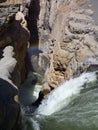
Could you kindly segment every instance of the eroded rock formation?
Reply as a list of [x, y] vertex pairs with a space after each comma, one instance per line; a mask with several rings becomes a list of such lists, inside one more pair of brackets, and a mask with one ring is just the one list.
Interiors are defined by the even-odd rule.
[[[98, 56], [98, 27], [97, 25], [95, 25], [94, 21], [91, 16], [93, 12], [89, 6], [85, 8], [84, 9], [83, 5], [86, 1], [78, 0], [60, 0], [62, 1], [56, 0], [48, 0], [50, 1], [45, 0], [41, 0], [40, 3], [40, 8], [41, 6], [38, 24], [39, 30], [39, 45], [40, 49], [44, 52], [40, 57], [39, 63], [45, 73], [45, 77], [46, 81], [50, 87], [54, 88], [64, 81], [78, 75], [83, 72], [89, 70], [93, 70], [90, 68], [95, 68], [92, 66], [96, 66], [96, 69], [98, 69], [98, 60], [97, 62]], [[47, 60], [49, 62], [46, 62], [46, 58]]]
[[17, 86], [14, 85], [10, 78], [11, 77], [11, 73], [13, 72], [17, 62], [15, 58], [13, 57], [14, 53], [13, 50], [14, 50], [12, 46], [8, 46], [3, 49], [2, 56], [3, 56], [0, 61], [0, 129], [3, 130], [12, 130], [10, 129], [20, 130], [21, 127], [20, 122], [20, 107], [18, 103], [17, 102], [15, 97], [18, 96], [18, 90]]
[[13, 71], [12, 78], [13, 81], [18, 87], [23, 80], [24, 82], [25, 76], [25, 60], [26, 52], [28, 44], [29, 38], [29, 32], [27, 28], [26, 29], [27, 24], [26, 22], [23, 14], [17, 10], [16, 9], [16, 14], [15, 12], [12, 14], [8, 13], [10, 14], [5, 18], [5, 16], [1, 16], [5, 19], [5, 22], [1, 20], [1, 24], [2, 23], [0, 27], [0, 48], [3, 48], [9, 45], [13, 46], [14, 47], [15, 55], [17, 61], [17, 65], [14, 72]]
[[18, 5], [17, 2], [13, 4], [13, 1], [6, 1], [6, 3], [1, 3], [0, 6], [0, 129], [5, 130], [12, 130], [12, 129], [16, 130], [20, 130], [21, 128], [20, 105], [15, 101], [18, 101], [17, 96], [18, 98], [18, 88], [20, 85], [25, 79], [25, 71], [26, 73], [25, 64], [25, 60], [26, 52], [28, 44], [29, 38], [29, 32], [26, 26], [27, 26], [26, 20], [25, 19], [23, 13], [18, 10], [20, 10], [20, 6], [18, 2]]
[[[39, 57], [34, 55], [33, 59], [30, 60], [35, 63], [33, 66], [36, 71], [44, 75], [43, 93], [47, 93], [51, 89], [56, 87], [64, 81], [76, 76], [86, 71], [90, 71], [97, 70], [98, 68], [98, 27], [95, 23], [92, 17], [92, 11], [90, 6], [87, 7], [83, 6], [86, 1], [84, 0], [30, 0], [32, 1], [26, 0], [24, 1], [20, 0], [14, 1], [16, 0], [1, 0], [0, 3], [0, 58], [2, 58], [3, 49], [7, 46], [13, 46], [15, 54], [14, 56], [17, 61], [17, 65], [16, 65], [14, 70], [11, 74], [11, 78], [14, 84], [18, 86], [25, 80], [25, 74], [26, 70], [25, 65], [25, 59], [29, 38], [31, 44], [38, 47], [42, 52]], [[27, 22], [26, 21], [24, 15], [26, 16]]]

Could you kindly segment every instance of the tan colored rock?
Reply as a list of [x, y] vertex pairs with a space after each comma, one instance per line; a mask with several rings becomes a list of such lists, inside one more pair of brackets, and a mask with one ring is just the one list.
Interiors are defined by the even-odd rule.
[[[23, 0], [1, 0], [0, 3], [3, 3], [4, 5], [6, 4], [10, 5], [8, 4], [19, 4], [23, 2]], [[25, 0], [27, 1], [29, 0]], [[5, 3], [4, 4], [4, 2], [5, 2]]]
[[51, 90], [48, 84], [46, 83], [44, 84], [43, 85], [41, 92], [44, 96], [48, 94]]
[[[98, 64], [97, 60], [98, 56], [98, 26], [96, 25], [95, 25], [94, 21], [91, 16], [93, 12], [90, 8], [86, 9], [85, 8], [81, 6], [84, 5], [86, 1], [84, 0], [75, 0], [71, 1], [66, 0], [58, 1], [60, 0], [49, 1], [43, 0], [39, 2], [41, 6], [38, 24], [39, 30], [39, 46], [40, 48], [43, 52], [44, 57], [48, 57], [46, 58], [49, 59], [48, 64], [46, 64], [47, 77], [45, 74], [46, 81], [51, 88], [54, 88], [58, 86], [64, 81], [80, 74], [89, 69], [84, 69], [89, 67], [95, 65], [97, 66]], [[42, 63], [44, 62], [44, 58], [40, 56], [40, 67], [45, 68]]]
[[73, 56], [73, 55], [71, 52], [70, 55], [68, 51], [61, 50], [59, 49], [58, 51], [54, 52], [53, 57], [53, 66], [55, 70], [64, 71], [66, 70], [67, 65], [70, 61]]

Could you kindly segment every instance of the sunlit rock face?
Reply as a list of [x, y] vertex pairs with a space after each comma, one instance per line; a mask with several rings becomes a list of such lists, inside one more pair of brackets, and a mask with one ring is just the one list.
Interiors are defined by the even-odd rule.
[[85, 2], [87, 1], [79, 0], [52, 0], [46, 1], [48, 0], [40, 0], [40, 12], [38, 24], [39, 34], [39, 46], [43, 53], [44, 54], [40, 55], [39, 64], [42, 68], [45, 74], [45, 79], [49, 86], [53, 88], [57, 87], [57, 86], [65, 80], [69, 79], [71, 77], [78, 75], [83, 72], [88, 70], [92, 71], [95, 65], [97, 70], [98, 68], [98, 64], [97, 60], [98, 56], [98, 27], [95, 23], [93, 18], [92, 17], [93, 11], [92, 11], [90, 6], [85, 7], [86, 3]]
[[24, 2], [29, 2], [29, 0], [24, 0], [26, 1], [20, 0], [0, 0], [0, 3], [9, 5], [12, 4], [20, 4]]
[[[83, 72], [89, 69], [92, 70], [91, 68], [95, 65], [97, 70], [97, 55], [98, 29], [97, 24], [96, 26], [92, 17], [93, 11], [91, 10], [91, 6], [85, 7], [87, 1], [83, 0], [48, 0], [24, 0], [26, 1], [18, 0], [17, 1], [7, 0], [6, 2], [2, 0], [0, 6], [0, 47], [3, 48], [8, 45], [14, 46], [15, 56], [17, 60], [17, 65], [12, 75], [12, 79], [17, 86], [24, 81], [25, 77], [25, 63], [24, 58], [25, 58], [28, 41], [30, 41], [31, 45], [37, 46], [44, 53], [41, 53], [37, 60], [38, 65], [38, 69], [41, 69], [36, 72], [40, 71], [44, 76], [45, 83], [48, 89], [50, 85], [53, 89], [57, 86], [62, 82], [70, 78], [70, 77], [78, 75]], [[26, 22], [23, 14], [27, 15], [26, 16], [27, 22]], [[28, 27], [30, 31], [30, 36], [27, 28]], [[21, 10], [23, 13], [22, 15]], [[34, 60], [35, 56], [33, 59]]]

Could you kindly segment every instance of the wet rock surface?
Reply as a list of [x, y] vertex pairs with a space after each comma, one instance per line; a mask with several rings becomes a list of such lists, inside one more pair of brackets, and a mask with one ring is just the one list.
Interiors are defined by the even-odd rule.
[[20, 126], [20, 121], [19, 123], [20, 117], [20, 109], [19, 104], [17, 104], [14, 100], [14, 95], [15, 97], [18, 93], [18, 90], [15, 88], [8, 82], [7, 81], [0, 78], [0, 129], [3, 130], [9, 130], [13, 129], [18, 130]]

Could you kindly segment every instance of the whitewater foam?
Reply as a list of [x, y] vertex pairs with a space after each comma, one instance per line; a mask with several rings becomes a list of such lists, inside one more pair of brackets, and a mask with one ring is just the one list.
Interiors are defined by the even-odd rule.
[[41, 115], [49, 115], [53, 114], [53, 113], [58, 111], [69, 104], [72, 100], [78, 96], [82, 89], [84, 89], [83, 85], [89, 83], [93, 82], [97, 80], [97, 77], [96, 72], [90, 72], [88, 73], [84, 73], [82, 74], [78, 77], [65, 82], [58, 87], [54, 90], [48, 95], [45, 98], [42, 102], [38, 109], [37, 110], [38, 114]]
[[39, 123], [31, 118], [32, 123], [34, 130], [40, 130], [40, 128]]
[[[27, 129], [32, 130], [40, 130], [40, 126], [38, 122], [38, 121], [35, 120], [31, 117], [24, 117], [23, 120], [23, 128], [21, 129], [25, 130], [29, 130]], [[28, 124], [29, 124], [29, 125], [28, 126]]]

